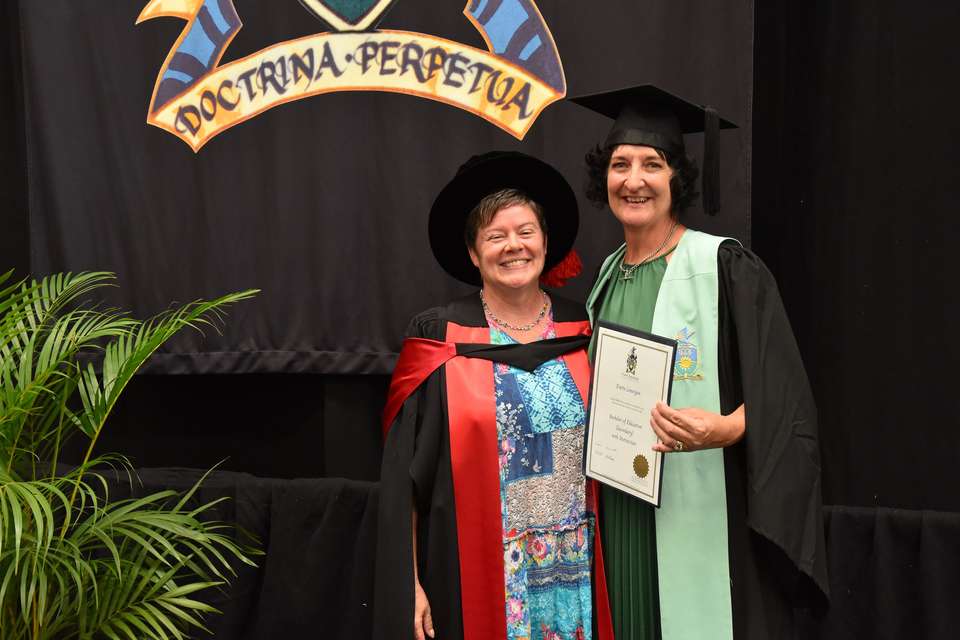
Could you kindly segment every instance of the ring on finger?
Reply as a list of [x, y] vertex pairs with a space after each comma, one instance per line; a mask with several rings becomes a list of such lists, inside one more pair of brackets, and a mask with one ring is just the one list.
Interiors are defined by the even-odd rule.
[[674, 444], [674, 450], [678, 452], [682, 452], [684, 450], [685, 446], [683, 442], [679, 440], [676, 440]]

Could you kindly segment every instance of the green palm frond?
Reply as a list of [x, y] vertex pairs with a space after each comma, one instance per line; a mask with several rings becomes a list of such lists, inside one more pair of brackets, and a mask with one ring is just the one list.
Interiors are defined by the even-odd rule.
[[[101, 504], [91, 487], [85, 486], [89, 502], [88, 515], [80, 520], [65, 540], [36, 536], [36, 530], [20, 530], [19, 544], [0, 552], [0, 605], [14, 602], [21, 613], [20, 625], [29, 624], [35, 615], [47, 621], [42, 627], [61, 628], [63, 618], [78, 619], [78, 627], [84, 634], [119, 634], [124, 637], [124, 624], [149, 637], [178, 637], [170, 628], [185, 636], [189, 627], [203, 627], [198, 614], [214, 612], [214, 608], [186, 596], [222, 585], [235, 570], [227, 556], [252, 564], [243, 547], [221, 532], [226, 525], [198, 519], [196, 515], [213, 507], [214, 501], [189, 511], [176, 491], [163, 491], [143, 497]], [[29, 490], [17, 485], [16, 494], [59, 493], [58, 508], [69, 508], [61, 490], [47, 481], [37, 481]], [[180, 499], [170, 508], [172, 499]], [[200, 481], [186, 495], [194, 492]]]
[[3, 315], [0, 321], [0, 355], [6, 355], [5, 349], [18, 347], [22, 349], [31, 334], [44, 327], [62, 309], [97, 289], [108, 285], [113, 279], [113, 275], [106, 272], [87, 272], [78, 274], [63, 273], [54, 275], [38, 281], [24, 281], [0, 291], [0, 311]]
[[[144, 322], [115, 309], [102, 309], [85, 302], [94, 290], [113, 284], [109, 273], [57, 274], [44, 279], [11, 283], [11, 272], [0, 274], [0, 628], [4, 640], [70, 638], [187, 638], [192, 629], [203, 629], [203, 616], [216, 611], [196, 596], [235, 577], [235, 563], [252, 564], [257, 551], [233, 539], [234, 527], [209, 519], [219, 500], [191, 506], [199, 483], [182, 495], [168, 490], [120, 500], [110, 500], [108, 475], [119, 479], [128, 474], [133, 489], [132, 466], [119, 455], [94, 455], [95, 445], [111, 412], [132, 377], [156, 350], [183, 328], [218, 328], [226, 306], [255, 295], [253, 290], [184, 305]], [[88, 440], [82, 463], [66, 470], [58, 462], [64, 441], [73, 436]]]

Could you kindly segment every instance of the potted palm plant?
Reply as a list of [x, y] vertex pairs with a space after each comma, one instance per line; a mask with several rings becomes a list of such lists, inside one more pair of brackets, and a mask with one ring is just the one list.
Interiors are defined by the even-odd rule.
[[[227, 305], [256, 295], [252, 290], [180, 306], [144, 322], [86, 302], [97, 289], [112, 284], [111, 273], [60, 274], [11, 284], [11, 273], [0, 276], [0, 635], [5, 640], [79, 638], [183, 638], [203, 625], [203, 615], [215, 611], [202, 601], [202, 592], [227, 582], [238, 562], [251, 564], [255, 549], [237, 542], [231, 525], [209, 520], [216, 501], [198, 505], [192, 499], [198, 485], [182, 495], [170, 490], [122, 500], [109, 500], [109, 474], [133, 469], [123, 456], [97, 453], [96, 445], [114, 405], [134, 374], [163, 343], [185, 327], [215, 326]], [[84, 454], [79, 466], [65, 465], [61, 459], [64, 443], [71, 437], [81, 438]]]

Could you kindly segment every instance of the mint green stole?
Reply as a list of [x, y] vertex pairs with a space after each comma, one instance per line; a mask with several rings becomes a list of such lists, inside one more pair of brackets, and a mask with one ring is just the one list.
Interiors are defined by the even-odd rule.
[[[667, 454], [664, 461], [661, 506], [656, 512], [656, 542], [662, 639], [667, 640], [733, 640], [723, 450], [712, 449], [688, 453]], [[671, 407], [698, 407], [716, 414], [720, 412], [717, 357], [719, 292], [717, 266], [717, 249], [725, 239], [688, 229], [683, 235], [667, 266], [657, 297], [652, 326], [652, 333], [678, 339], [680, 344], [674, 372]], [[625, 244], [606, 259], [586, 304], [592, 323], [603, 287], [611, 277], [619, 277], [619, 265], [625, 252]]]

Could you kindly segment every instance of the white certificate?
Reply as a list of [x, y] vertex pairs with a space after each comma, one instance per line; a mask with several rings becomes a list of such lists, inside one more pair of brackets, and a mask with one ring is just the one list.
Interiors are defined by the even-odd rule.
[[677, 341], [601, 321], [595, 328], [596, 336], [589, 416], [584, 456], [586, 475], [659, 507], [663, 456], [652, 449], [658, 438], [650, 425], [650, 411], [658, 401], [669, 403]]

